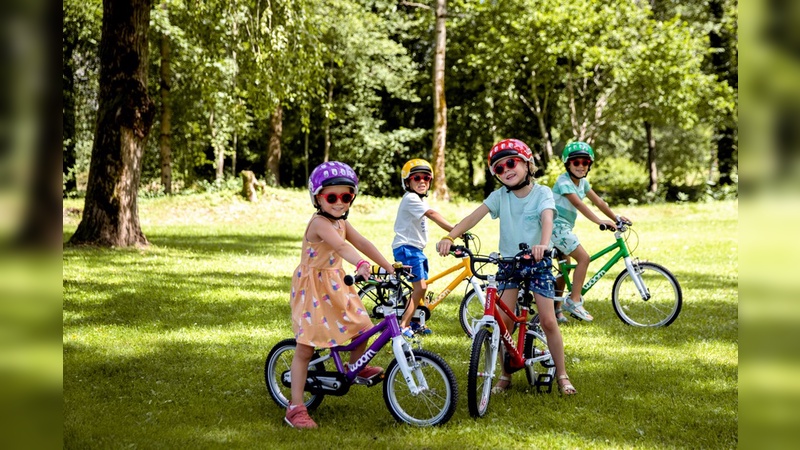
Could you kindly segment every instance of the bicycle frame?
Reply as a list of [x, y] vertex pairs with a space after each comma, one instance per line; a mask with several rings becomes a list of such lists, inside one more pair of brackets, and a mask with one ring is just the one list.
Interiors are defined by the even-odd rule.
[[[332, 358], [337, 371], [345, 375], [348, 384], [353, 384], [360, 370], [370, 362], [391, 339], [393, 352], [405, 380], [413, 394], [425, 391], [428, 387], [422, 374], [418, 374], [420, 383], [418, 387], [412, 375], [413, 370], [407, 363], [406, 354], [412, 353], [411, 348], [402, 336], [396, 315], [390, 314], [367, 332], [356, 338], [346, 345], [340, 345], [329, 348], [330, 354], [322, 356], [311, 361], [309, 367]], [[341, 356], [341, 352], [350, 352], [380, 332], [380, 334], [353, 366], [345, 369]]]
[[429, 310], [433, 310], [438, 305], [463, 281], [466, 279], [471, 279], [473, 275], [470, 264], [469, 256], [464, 258], [457, 264], [441, 272], [426, 280], [426, 284], [431, 284], [459, 270], [462, 270], [451, 283], [435, 297], [432, 301], [428, 301], [424, 298], [420, 300], [419, 306], [426, 306]]
[[[600, 258], [616, 249], [616, 253], [590, 279], [586, 281], [582, 287], [581, 293], [582, 295], [589, 291], [621, 258], [630, 274], [637, 274], [631, 255], [622, 235], [624, 230], [618, 229], [614, 233], [616, 242], [590, 256], [590, 264]], [[577, 267], [577, 264], [570, 264], [563, 260], [558, 261], [560, 275], [564, 278], [566, 286], [564, 290], [564, 295], [572, 290], [572, 281], [569, 276], [569, 271]], [[632, 279], [640, 294], [644, 300], [649, 300], [649, 293], [639, 277], [633, 276]]]

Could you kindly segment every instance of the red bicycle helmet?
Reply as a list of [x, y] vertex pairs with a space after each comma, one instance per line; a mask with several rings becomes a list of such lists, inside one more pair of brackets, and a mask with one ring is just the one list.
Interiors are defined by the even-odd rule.
[[533, 154], [528, 145], [521, 141], [516, 139], [505, 139], [495, 144], [489, 152], [487, 160], [492, 175], [495, 175], [494, 164], [501, 159], [510, 156], [517, 156], [526, 161], [527, 162], [533, 162]]

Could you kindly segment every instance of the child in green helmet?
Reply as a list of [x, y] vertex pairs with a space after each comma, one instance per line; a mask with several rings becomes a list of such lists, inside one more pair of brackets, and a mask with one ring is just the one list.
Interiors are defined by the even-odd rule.
[[[593, 318], [584, 307], [581, 293], [590, 260], [590, 256], [582, 246], [573, 231], [578, 211], [594, 223], [605, 226], [612, 230], [616, 230], [615, 221], [617, 217], [608, 205], [591, 187], [586, 178], [595, 159], [595, 152], [586, 142], [572, 142], [566, 146], [562, 154], [562, 160], [565, 165], [566, 172], [558, 177], [552, 189], [557, 213], [551, 239], [552, 244], [569, 258], [575, 258], [577, 264], [572, 279], [572, 289], [569, 295], [564, 296], [563, 309], [582, 320], [592, 322]], [[582, 201], [586, 197], [611, 220], [602, 220]], [[562, 302], [555, 301], [555, 310], [558, 322], [563, 323], [567, 321], [562, 310]], [[556, 282], [556, 296], [564, 295], [565, 281], [560, 277]], [[619, 218], [628, 221], [624, 216]]]

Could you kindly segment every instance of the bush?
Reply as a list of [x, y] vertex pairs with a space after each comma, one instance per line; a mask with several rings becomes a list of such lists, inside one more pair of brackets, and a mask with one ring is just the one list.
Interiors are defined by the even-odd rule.
[[[648, 179], [647, 174], [641, 166], [625, 158], [617, 157], [608, 157], [598, 161], [593, 166], [588, 177], [594, 191], [610, 205], [648, 203], [654, 200], [652, 196], [648, 196], [647, 187]], [[559, 158], [550, 161], [544, 175], [537, 181], [541, 184], [552, 187], [556, 180], [565, 170], [563, 164]]]

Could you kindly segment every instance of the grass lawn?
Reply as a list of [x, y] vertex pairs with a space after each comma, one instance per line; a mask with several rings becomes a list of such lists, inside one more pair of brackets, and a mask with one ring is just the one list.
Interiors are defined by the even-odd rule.
[[[680, 317], [670, 327], [652, 330], [627, 327], [616, 317], [610, 303], [611, 285], [622, 265], [618, 265], [587, 294], [587, 309], [596, 317], [593, 324], [571, 321], [562, 327], [570, 376], [580, 394], [572, 397], [532, 392], [522, 373], [515, 374], [512, 391], [493, 397], [487, 417], [475, 421], [468, 414], [465, 389], [470, 342], [461, 329], [456, 315], [464, 284], [434, 311], [429, 325], [435, 332], [424, 340], [424, 348], [442, 356], [454, 370], [460, 387], [460, 402], [455, 416], [443, 427], [420, 429], [396, 423], [386, 408], [380, 388], [353, 387], [346, 397], [328, 397], [312, 415], [321, 428], [301, 433], [282, 424], [283, 413], [268, 396], [263, 381], [263, 362], [272, 345], [291, 336], [289, 303], [290, 275], [300, 259], [301, 237], [312, 210], [305, 190], [271, 189], [252, 204], [229, 192], [140, 200], [140, 221], [151, 246], [137, 251], [65, 247], [63, 255], [63, 340], [64, 448], [352, 448], [370, 445], [376, 448], [736, 448], [738, 441], [738, 203], [732, 202], [615, 208], [636, 223], [630, 243], [639, 258], [663, 264], [678, 277], [685, 301]], [[398, 200], [359, 196], [349, 220], [389, 257]], [[587, 250], [595, 251], [611, 243], [613, 234], [600, 232], [583, 217], [576, 228]], [[484, 254], [497, 249], [497, 222], [487, 218], [475, 228]], [[472, 211], [478, 203], [430, 203], [453, 223]], [[82, 201], [65, 200], [64, 239], [68, 239], [81, 218], [68, 208], [82, 208]], [[426, 249], [433, 274], [455, 263], [455, 259], [436, 257], [431, 244]], [[386, 349], [377, 359], [385, 368], [391, 355]], [[431, 241], [442, 234], [432, 222]], [[435, 293], [445, 285], [441, 281], [429, 286]]]

